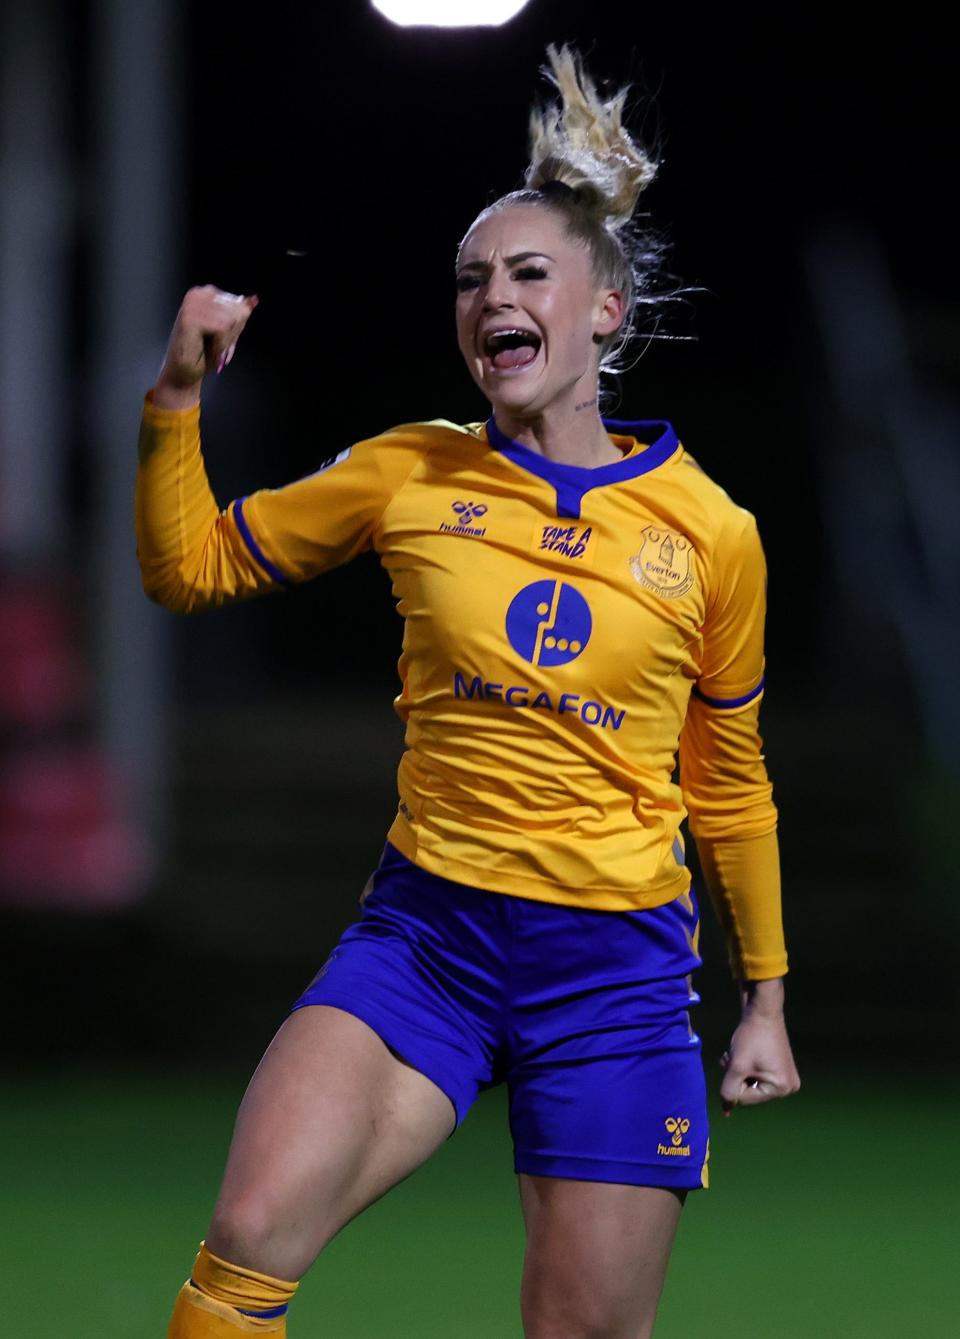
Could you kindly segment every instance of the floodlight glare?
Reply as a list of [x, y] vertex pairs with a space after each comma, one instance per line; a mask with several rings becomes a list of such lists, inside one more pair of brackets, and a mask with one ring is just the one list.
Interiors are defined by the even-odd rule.
[[402, 26], [464, 27], [475, 26], [499, 26], [511, 19], [525, 7], [527, 0], [373, 0], [374, 7], [392, 22]]

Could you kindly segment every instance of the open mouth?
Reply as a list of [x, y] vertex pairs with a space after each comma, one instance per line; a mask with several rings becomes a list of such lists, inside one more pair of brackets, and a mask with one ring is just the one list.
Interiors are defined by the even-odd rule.
[[525, 367], [533, 363], [541, 346], [542, 341], [534, 332], [517, 328], [499, 330], [489, 333], [485, 338], [483, 344], [484, 351], [496, 369], [507, 370]]

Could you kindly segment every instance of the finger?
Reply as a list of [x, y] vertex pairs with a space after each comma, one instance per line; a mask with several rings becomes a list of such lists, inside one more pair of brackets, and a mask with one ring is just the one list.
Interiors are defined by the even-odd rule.
[[218, 305], [232, 310], [239, 309], [242, 314], [241, 319], [244, 323], [260, 301], [259, 296], [255, 294], [243, 295], [219, 291], [213, 295], [212, 301]]
[[729, 1116], [738, 1106], [749, 1104], [746, 1098], [747, 1087], [744, 1084], [737, 1093], [724, 1095], [721, 1091], [721, 1108], [723, 1116]]
[[728, 1100], [739, 1100], [743, 1086], [747, 1080], [751, 1076], [746, 1072], [737, 1068], [732, 1068], [728, 1066], [720, 1085], [720, 1096]]
[[224, 336], [219, 337], [217, 344], [218, 349], [216, 369], [218, 375], [230, 364], [235, 354], [240, 333], [242, 333], [242, 325], [238, 331], [234, 328]]
[[749, 1075], [742, 1078], [736, 1086], [731, 1085], [728, 1089], [726, 1079], [721, 1090], [721, 1103], [724, 1116], [728, 1115], [737, 1106], [754, 1106], [788, 1096], [793, 1090], [788, 1084], [780, 1082], [772, 1078], [766, 1078]]
[[223, 332], [216, 337], [217, 361], [216, 370], [218, 375], [224, 371], [231, 363], [235, 355], [240, 337], [245, 327], [246, 317], [244, 320], [234, 323], [227, 331]]
[[776, 1086], [768, 1081], [755, 1077], [749, 1077], [743, 1082], [737, 1103], [742, 1106], [756, 1105], [777, 1095]]
[[246, 317], [244, 320], [236, 323], [219, 338], [220, 352], [217, 363], [217, 370], [218, 374], [230, 365], [235, 355], [239, 339], [245, 327]]
[[208, 327], [203, 336], [203, 359], [207, 372], [215, 371], [219, 376], [233, 359], [239, 339], [252, 312], [259, 303], [258, 295], [241, 295], [217, 290], [210, 294], [208, 289], [204, 296], [208, 304]]
[[229, 365], [234, 356], [243, 327], [240, 324], [239, 328], [235, 326], [228, 331], [216, 337], [213, 351], [216, 358], [216, 371], [218, 375]]
[[721, 1108], [723, 1116], [728, 1117], [739, 1103], [739, 1084], [730, 1084], [729, 1075], [724, 1079], [720, 1090]]
[[728, 1115], [736, 1106], [750, 1103], [752, 1094], [756, 1092], [756, 1085], [762, 1081], [747, 1071], [737, 1069], [732, 1070], [728, 1067], [720, 1088], [721, 1103], [724, 1114]]
[[763, 1078], [758, 1078], [748, 1082], [744, 1087], [739, 1100], [741, 1105], [756, 1105], [790, 1096], [798, 1090], [800, 1084], [791, 1080], [788, 1075]]
[[218, 374], [230, 365], [235, 355], [239, 339], [243, 332], [250, 315], [259, 303], [259, 298], [256, 294], [240, 298], [242, 314], [238, 316], [225, 336], [226, 346], [218, 360], [217, 369]]

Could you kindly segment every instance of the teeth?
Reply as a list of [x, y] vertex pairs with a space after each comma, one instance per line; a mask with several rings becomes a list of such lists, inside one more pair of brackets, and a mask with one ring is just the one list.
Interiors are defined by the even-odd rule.
[[540, 337], [530, 330], [521, 328], [505, 328], [489, 332], [484, 338], [484, 346], [489, 351], [495, 350], [508, 340], [518, 340], [538, 349], [541, 343]]

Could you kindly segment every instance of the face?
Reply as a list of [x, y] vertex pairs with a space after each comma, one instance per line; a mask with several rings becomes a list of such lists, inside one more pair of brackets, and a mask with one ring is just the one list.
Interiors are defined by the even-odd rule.
[[565, 235], [561, 219], [551, 210], [533, 205], [515, 205], [496, 210], [476, 222], [465, 238], [457, 262], [457, 342], [474, 379], [494, 407], [521, 417], [534, 417], [555, 406], [591, 400], [596, 396], [599, 348], [593, 337], [613, 333], [623, 316], [622, 297], [617, 290], [596, 286], [588, 249]]

